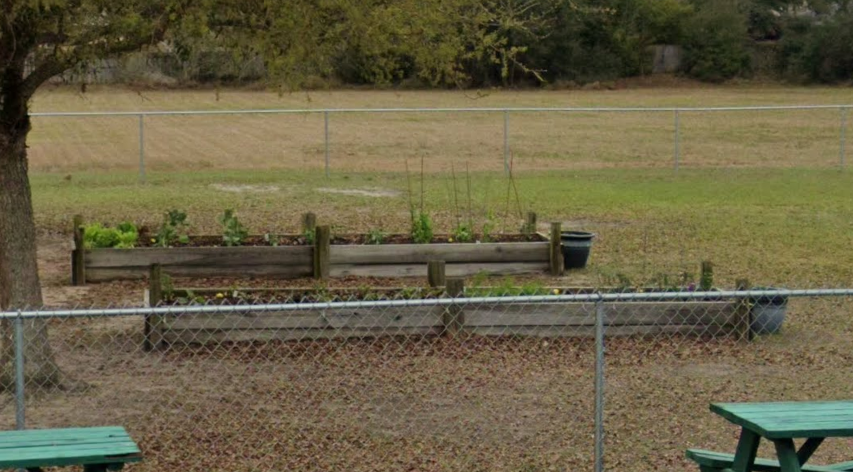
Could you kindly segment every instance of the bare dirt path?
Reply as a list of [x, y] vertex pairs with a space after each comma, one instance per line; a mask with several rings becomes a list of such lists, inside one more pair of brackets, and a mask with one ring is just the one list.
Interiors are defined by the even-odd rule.
[[53, 234], [48, 234], [38, 237], [38, 261], [45, 306], [56, 307], [88, 307], [93, 306], [102, 307], [118, 305], [134, 306], [142, 304], [142, 293], [145, 283], [141, 281], [119, 282], [90, 285], [79, 287], [71, 286], [70, 281], [71, 270], [70, 266], [72, 243], [68, 236]]

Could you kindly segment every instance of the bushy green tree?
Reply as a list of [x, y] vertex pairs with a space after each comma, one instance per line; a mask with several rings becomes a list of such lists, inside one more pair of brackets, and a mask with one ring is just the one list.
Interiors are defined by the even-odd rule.
[[780, 44], [779, 61], [781, 71], [785, 76], [800, 81], [832, 83], [853, 80], [853, 13], [839, 13], [819, 23], [810, 22], [803, 20], [791, 21]]
[[705, 81], [718, 82], [748, 74], [750, 70], [750, 56], [747, 48], [748, 38], [748, 30], [747, 16], [737, 0], [702, 0], [696, 7], [696, 12], [687, 23], [687, 34], [684, 45], [685, 50], [683, 68], [688, 75]]

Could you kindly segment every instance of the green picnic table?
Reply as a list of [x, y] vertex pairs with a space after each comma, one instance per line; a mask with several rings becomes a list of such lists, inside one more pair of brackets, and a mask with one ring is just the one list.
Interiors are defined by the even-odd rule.
[[41, 471], [43, 467], [72, 466], [82, 466], [86, 472], [100, 472], [110, 470], [121, 470], [126, 463], [142, 461], [141, 451], [123, 427], [107, 427], [76, 428], [60, 429], [42, 429], [7, 431], [0, 432], [0, 469], [25, 469], [30, 472]]
[[[735, 455], [703, 450], [689, 449], [686, 456], [698, 463], [702, 472], [713, 472], [727, 470], [738, 472], [764, 471], [769, 472], [830, 472], [853, 471], [853, 461], [825, 466], [807, 464], [810, 458], [827, 438], [840, 437], [853, 437], [853, 401], [827, 401], [821, 402], [725, 403], [715, 403], [710, 405], [710, 410], [742, 428]], [[762, 437], [774, 444], [778, 460], [761, 459], [755, 458]], [[795, 446], [794, 439], [805, 439], [799, 450]]]

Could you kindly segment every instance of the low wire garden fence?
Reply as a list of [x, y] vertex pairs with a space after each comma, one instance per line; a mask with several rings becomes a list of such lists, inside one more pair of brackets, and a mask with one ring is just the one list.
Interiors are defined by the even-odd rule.
[[[542, 296], [435, 297], [300, 303], [247, 297], [232, 306], [233, 294], [224, 294], [201, 306], [191, 297], [156, 307], [25, 310], [1, 313], [4, 337], [3, 416], [5, 429], [123, 425], [139, 444], [146, 459], [132, 470], [505, 470], [509, 471], [690, 469], [683, 452], [689, 446], [733, 452], [737, 431], [707, 410], [710, 401], [797, 400], [851, 398], [853, 289], [571, 294]], [[825, 459], [849, 459], [850, 443], [824, 449]]]

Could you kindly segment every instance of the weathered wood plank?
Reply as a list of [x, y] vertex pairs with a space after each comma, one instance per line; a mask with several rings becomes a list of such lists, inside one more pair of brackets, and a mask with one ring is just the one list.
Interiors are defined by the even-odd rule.
[[[426, 264], [373, 265], [333, 264], [331, 268], [331, 277], [362, 276], [385, 277], [424, 277], [428, 274]], [[519, 262], [515, 263], [450, 263], [446, 264], [446, 276], [453, 277], [475, 275], [481, 272], [489, 274], [503, 274], [510, 275], [542, 272], [548, 269], [548, 264], [544, 262]]]
[[[143, 347], [144, 351], [151, 351], [154, 347], [158, 347], [161, 341], [162, 325], [162, 317], [155, 315], [144, 315], [144, 338]], [[149, 270], [149, 287], [146, 293], [148, 306], [156, 307], [163, 301], [162, 274], [162, 267], [158, 264], [152, 264]]]
[[553, 276], [561, 276], [565, 270], [561, 247], [561, 222], [552, 222], [551, 225], [549, 243], [549, 254], [550, 274]]
[[161, 264], [169, 274], [169, 266], [225, 268], [259, 265], [274, 266], [310, 266], [312, 262], [312, 248], [307, 246], [289, 246], [267, 247], [197, 247], [155, 248], [114, 249], [95, 249], [86, 251], [85, 260], [87, 268], [117, 268], [140, 267], [148, 267], [153, 264]]
[[[275, 278], [292, 278], [311, 277], [313, 268], [309, 264], [304, 266], [289, 266], [267, 265], [216, 267], [172, 265], [164, 267], [164, 272], [174, 277], [208, 277], [261, 276]], [[87, 269], [87, 281], [94, 282], [99, 282], [115, 280], [126, 280], [146, 278], [148, 271], [148, 266], [133, 266], [122, 268], [95, 268]]]
[[438, 287], [444, 288], [446, 283], [446, 263], [442, 260], [437, 260], [435, 261], [429, 261], [427, 265], [427, 273], [428, 285], [433, 288]]
[[[647, 302], [628, 302], [615, 304], [605, 304], [605, 325], [610, 326], [682, 325], [696, 324], [701, 325], [734, 326], [737, 321], [737, 303], [729, 302], [683, 302], [669, 303]], [[485, 304], [465, 307], [466, 326], [595, 326], [595, 305], [578, 303], [538, 303], [536, 304]]]
[[[561, 337], [574, 337], [593, 338], [595, 334], [595, 326], [525, 326], [507, 327], [489, 326], [473, 327], [467, 326], [463, 329], [472, 334], [486, 336], [526, 336], [556, 338]], [[616, 326], [606, 327], [605, 336], [610, 337], [643, 336], [648, 336], [664, 334], [673, 335], [694, 335], [717, 336], [728, 334], [732, 328], [720, 326], [682, 325], [650, 325], [648, 326]]]
[[190, 345], [229, 342], [280, 341], [300, 341], [334, 339], [354, 339], [373, 338], [391, 336], [420, 336], [437, 335], [441, 333], [442, 328], [428, 327], [414, 327], [410, 328], [378, 329], [313, 329], [291, 330], [256, 330], [208, 331], [199, 330], [166, 331], [164, 335], [165, 342], [169, 345]]
[[314, 329], [373, 328], [380, 330], [391, 328], [426, 327], [442, 327], [441, 315], [441, 307], [390, 307], [380, 312], [372, 312], [368, 310], [344, 309], [313, 311], [234, 314], [200, 314], [167, 316], [164, 322], [167, 330], [243, 330]]
[[79, 286], [86, 284], [86, 269], [85, 258], [86, 252], [84, 246], [84, 236], [83, 219], [82, 215], [75, 215], [73, 218], [73, 236], [72, 263], [72, 285]]
[[460, 263], [540, 262], [547, 263], [549, 259], [548, 249], [549, 242], [540, 242], [462, 244], [400, 244], [378, 245], [331, 245], [331, 260], [333, 265], [354, 265], [369, 264], [374, 265], [397, 264], [425, 264], [432, 260], [444, 260], [447, 264]]
[[[458, 304], [443, 307], [442, 322], [446, 333], [453, 337], [458, 336], [465, 324], [465, 314], [463, 306]], [[464, 280], [461, 278], [452, 278], [447, 280], [446, 285], [446, 292], [449, 297], [461, 297], [464, 293]]]
[[329, 273], [331, 261], [330, 256], [330, 246], [331, 230], [329, 226], [325, 225], [316, 227], [315, 234], [315, 240], [313, 254], [313, 275], [315, 279], [325, 280], [329, 278]]

